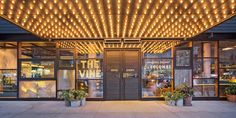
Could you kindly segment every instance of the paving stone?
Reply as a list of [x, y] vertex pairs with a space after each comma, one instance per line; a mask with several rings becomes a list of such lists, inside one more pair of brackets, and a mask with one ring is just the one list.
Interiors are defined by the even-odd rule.
[[88, 101], [86, 105], [87, 106], [74, 108], [70, 107], [65, 107], [63, 101], [0, 101], [0, 118], [235, 118], [236, 110], [236, 103], [232, 103], [225, 101], [193, 101], [193, 107], [179, 107], [165, 105], [163, 101]]

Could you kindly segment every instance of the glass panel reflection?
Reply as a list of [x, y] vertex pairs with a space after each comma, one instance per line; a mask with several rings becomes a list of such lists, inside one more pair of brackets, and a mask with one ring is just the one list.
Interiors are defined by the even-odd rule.
[[102, 98], [103, 96], [103, 80], [78, 80], [77, 83], [77, 89], [82, 89], [87, 91], [89, 95], [88, 94], [88, 98]]
[[189, 84], [187, 85], [192, 86], [192, 70], [190, 69], [175, 69], [175, 87], [177, 87], [184, 83]]
[[75, 70], [58, 70], [58, 90], [62, 90], [73, 89], [75, 88]]
[[59, 67], [74, 67], [74, 60], [59, 60]]
[[193, 70], [193, 78], [216, 78], [218, 77], [217, 70], [218, 72], [217, 65], [217, 59], [205, 58], [203, 59], [194, 59], [193, 66], [194, 67]]
[[0, 70], [0, 97], [16, 97], [17, 95], [17, 71], [15, 70]]
[[225, 93], [224, 92], [226, 87], [231, 83], [236, 83], [236, 41], [220, 41], [219, 44], [219, 57], [220, 61], [219, 63], [220, 67], [219, 72], [220, 79], [219, 77], [220, 83], [219, 81], [220, 87], [219, 85], [220, 93], [220, 97], [225, 97]]
[[171, 86], [172, 80], [172, 59], [145, 59], [144, 61], [144, 65], [142, 73], [142, 96], [145, 97], [156, 97], [161, 96], [163, 92], [170, 91], [172, 90], [172, 84]]
[[0, 49], [0, 69], [17, 69], [17, 50], [15, 49]]
[[24, 61], [22, 62], [21, 63], [21, 78], [54, 78], [54, 61]]
[[56, 97], [56, 82], [54, 81], [20, 81], [19, 93], [19, 97], [22, 98], [49, 98]]
[[203, 78], [205, 79], [201, 78], [198, 78], [200, 79], [195, 79], [193, 80], [194, 88], [194, 93], [195, 97], [212, 97], [217, 96], [217, 89], [216, 91], [217, 87], [217, 80], [215, 79], [209, 79]]

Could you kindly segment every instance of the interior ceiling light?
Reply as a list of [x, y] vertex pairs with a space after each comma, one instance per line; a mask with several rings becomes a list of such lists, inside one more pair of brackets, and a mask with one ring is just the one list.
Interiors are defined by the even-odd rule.
[[0, 0], [0, 16], [37, 35], [44, 38], [56, 39], [63, 38], [67, 39], [76, 38], [187, 38], [192, 37], [232, 17], [236, 15], [236, 0]]
[[172, 47], [176, 46], [176, 45], [180, 44], [180, 41], [173, 40], [169, 41], [162, 41], [158, 40], [160, 41], [142, 41], [139, 43], [118, 43], [107, 43], [104, 41], [57, 41], [57, 46], [60, 48], [67, 48], [76, 49], [77, 52], [81, 54], [99, 54], [104, 52], [104, 48], [116, 48], [114, 49], [121, 48], [140, 48], [143, 53], [154, 53], [154, 54], [158, 53], [162, 53], [166, 51]]

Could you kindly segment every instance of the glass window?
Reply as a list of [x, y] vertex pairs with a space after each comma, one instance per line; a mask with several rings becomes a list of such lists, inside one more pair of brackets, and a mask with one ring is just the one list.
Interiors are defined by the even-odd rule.
[[102, 79], [103, 77], [102, 70], [102, 66], [103, 60], [99, 59], [79, 59], [78, 62], [78, 78], [81, 79]]
[[16, 50], [17, 45], [16, 43], [8, 42], [3, 42], [5, 43], [0, 43], [0, 97], [8, 98], [17, 97], [17, 48]]
[[74, 67], [74, 50], [68, 49], [62, 49], [64, 50], [59, 50], [59, 60], [60, 58], [59, 63], [59, 67]]
[[162, 93], [164, 92], [171, 91], [172, 89], [172, 59], [151, 58], [145, 58], [143, 62], [142, 75], [142, 97], [144, 98], [161, 97]]
[[88, 93], [88, 98], [103, 98], [103, 80], [81, 80], [77, 81], [77, 89], [85, 89]]
[[54, 61], [22, 61], [21, 64], [21, 78], [49, 78], [54, 78]]
[[220, 97], [224, 97], [225, 95], [224, 91], [227, 86], [231, 83], [236, 83], [236, 41], [220, 41], [219, 44], [219, 64], [220, 66], [219, 73], [220, 79], [219, 77], [220, 83], [219, 81], [220, 87]]
[[217, 68], [217, 59], [211, 58], [197, 58], [196, 60], [196, 57], [193, 61], [194, 65], [193, 63], [193, 78], [217, 78], [218, 74], [217, 73], [218, 69]]
[[144, 58], [171, 58], [172, 56], [171, 50], [168, 50], [162, 53], [146, 53], [144, 54]]
[[192, 86], [192, 70], [190, 69], [175, 69], [175, 73], [174, 71], [175, 75], [175, 87], [177, 87], [181, 85], [183, 83], [185, 83], [189, 85], [190, 86]]
[[195, 97], [213, 97], [217, 96], [217, 79], [213, 79], [201, 78], [195, 79], [197, 78], [193, 79], [194, 89], [194, 93]]
[[59, 67], [74, 67], [74, 60], [59, 60]]
[[217, 57], [217, 43], [216, 41], [206, 42], [198, 41], [194, 41], [193, 44], [193, 56], [194, 58], [199, 57]]
[[54, 81], [20, 81], [19, 93], [19, 97], [22, 98], [55, 98], [56, 96], [56, 82]]
[[17, 50], [15, 49], [3, 49], [5, 48], [1, 49], [0, 47], [0, 69], [17, 69]]
[[58, 83], [57, 81], [58, 85], [58, 90], [63, 90], [74, 89], [75, 87], [75, 70], [58, 70], [58, 77], [57, 75], [58, 79]]
[[52, 59], [56, 58], [56, 47], [55, 43], [43, 42], [23, 42], [25, 43], [21, 43], [21, 51], [20, 58], [29, 59], [33, 58], [36, 59]]
[[79, 59], [77, 61], [77, 75], [78, 79], [76, 83], [76, 89], [84, 89], [89, 93], [88, 98], [103, 98], [103, 63], [102, 54], [78, 54]]
[[59, 50], [60, 59], [74, 59], [74, 51], [72, 50]]
[[217, 42], [213, 41], [209, 42], [197, 41], [195, 42], [193, 42], [193, 83], [194, 93], [195, 97], [216, 97], [218, 94], [217, 86], [218, 80], [218, 59], [216, 58], [217, 56]]
[[17, 95], [17, 70], [0, 70], [0, 97], [16, 97]]

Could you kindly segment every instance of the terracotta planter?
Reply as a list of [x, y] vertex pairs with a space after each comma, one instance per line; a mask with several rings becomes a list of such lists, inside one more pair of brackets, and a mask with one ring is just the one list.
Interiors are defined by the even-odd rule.
[[191, 104], [192, 100], [192, 96], [188, 97], [185, 97], [184, 100], [184, 106], [192, 106], [192, 102]]
[[227, 100], [230, 102], [236, 102], [236, 95], [227, 95]]

